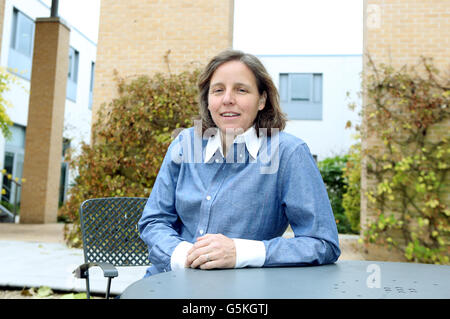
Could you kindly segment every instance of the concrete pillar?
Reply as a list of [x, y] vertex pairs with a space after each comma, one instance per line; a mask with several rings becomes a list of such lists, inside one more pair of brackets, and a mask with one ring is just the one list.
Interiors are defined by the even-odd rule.
[[64, 113], [66, 98], [66, 83], [68, 75], [69, 38], [70, 29], [58, 18], [36, 18], [34, 47], [30, 94], [23, 174], [26, 181], [23, 185], [21, 200], [20, 223], [53, 223], [57, 221], [58, 199], [60, 179], [62, 148], [62, 139], [64, 120]]

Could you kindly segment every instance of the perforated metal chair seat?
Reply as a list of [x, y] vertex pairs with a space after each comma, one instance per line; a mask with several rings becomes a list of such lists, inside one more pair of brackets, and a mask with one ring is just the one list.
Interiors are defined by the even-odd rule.
[[80, 207], [80, 219], [81, 223], [83, 247], [85, 263], [74, 270], [75, 277], [86, 279], [87, 298], [90, 298], [89, 277], [89, 268], [97, 266], [102, 269], [104, 277], [108, 278], [108, 282], [106, 292], [106, 298], [109, 298], [111, 279], [118, 276], [117, 266], [142, 266], [151, 265], [148, 256], [148, 250], [146, 244], [140, 239], [137, 225], [148, 198], [130, 197], [113, 197], [109, 198], [102, 198], [90, 199], [83, 202]]

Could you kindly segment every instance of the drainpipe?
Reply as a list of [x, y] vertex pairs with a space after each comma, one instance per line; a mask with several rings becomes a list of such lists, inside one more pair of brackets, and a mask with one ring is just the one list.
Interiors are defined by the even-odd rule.
[[58, 17], [58, 8], [59, 0], [52, 0], [51, 11], [51, 17]]

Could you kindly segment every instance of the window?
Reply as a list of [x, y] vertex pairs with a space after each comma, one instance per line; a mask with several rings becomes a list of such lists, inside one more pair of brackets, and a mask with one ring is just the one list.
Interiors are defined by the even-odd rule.
[[6, 172], [3, 176], [2, 188], [5, 190], [5, 194], [2, 194], [2, 201], [10, 202], [12, 204], [20, 202], [21, 193], [21, 189], [7, 177], [10, 174], [13, 180], [17, 178], [20, 180], [22, 177], [24, 158], [25, 134], [25, 127], [14, 124], [14, 125], [9, 128], [12, 134], [11, 139], [7, 139], [5, 142], [4, 165]]
[[322, 74], [316, 73], [281, 73], [279, 80], [279, 88], [282, 110], [287, 113], [289, 119], [304, 120], [322, 120]]
[[10, 47], [8, 61], [8, 66], [12, 72], [23, 78], [30, 80], [31, 76], [32, 57], [33, 49], [34, 21], [15, 8], [13, 10]]
[[69, 173], [69, 167], [68, 162], [65, 161], [65, 156], [67, 152], [67, 151], [71, 146], [71, 140], [63, 137], [62, 157], [61, 168], [60, 182], [59, 195], [59, 206], [61, 206], [65, 201], [67, 194], [68, 189]]
[[73, 48], [71, 46], [69, 49], [69, 62], [68, 75], [67, 88], [66, 97], [71, 100], [75, 102], [76, 101], [77, 89], [78, 72], [79, 58], [79, 52]]
[[92, 62], [91, 65], [91, 74], [90, 83], [89, 100], [89, 109], [92, 109], [93, 97], [93, 90], [94, 82], [95, 66], [95, 62]]

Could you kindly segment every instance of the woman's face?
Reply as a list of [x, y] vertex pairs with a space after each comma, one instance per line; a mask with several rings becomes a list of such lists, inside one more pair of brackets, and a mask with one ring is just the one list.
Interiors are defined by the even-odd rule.
[[243, 63], [239, 61], [230, 61], [221, 65], [213, 74], [210, 81], [210, 87], [208, 97], [208, 108], [211, 114], [213, 120], [222, 133], [233, 134], [237, 135], [243, 132], [252, 126], [259, 110], [263, 109], [265, 105], [266, 95], [260, 95], [257, 88], [256, 79], [252, 71]]

